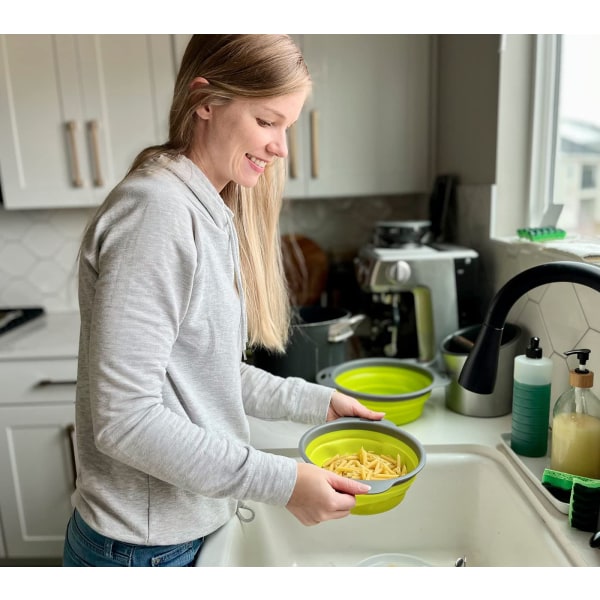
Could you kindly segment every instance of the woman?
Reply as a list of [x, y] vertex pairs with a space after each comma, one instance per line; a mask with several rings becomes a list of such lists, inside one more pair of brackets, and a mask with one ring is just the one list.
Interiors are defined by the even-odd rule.
[[303, 58], [289, 37], [281, 35], [196, 35], [189, 41], [175, 85], [168, 143], [141, 151], [126, 177], [107, 197], [85, 232], [80, 252], [79, 287], [81, 322], [76, 418], [79, 469], [64, 549], [65, 566], [193, 566], [204, 539], [234, 516], [241, 501], [248, 500], [283, 505], [306, 526], [348, 515], [355, 503], [354, 495], [367, 491], [369, 487], [293, 459], [258, 451], [250, 446], [247, 414], [266, 419], [289, 419], [314, 424], [344, 416], [383, 418], [348, 396], [298, 378], [282, 379], [243, 362], [247, 345], [283, 351], [288, 335], [289, 309], [280, 251], [278, 225], [282, 191], [287, 128], [297, 119], [311, 85]]

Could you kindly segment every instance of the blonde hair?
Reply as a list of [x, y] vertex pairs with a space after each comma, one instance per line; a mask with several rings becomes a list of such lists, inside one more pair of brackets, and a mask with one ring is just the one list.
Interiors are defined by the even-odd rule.
[[[308, 91], [311, 85], [310, 76], [300, 50], [288, 35], [227, 34], [193, 35], [184, 53], [175, 85], [169, 120], [169, 139], [165, 144], [146, 148], [134, 160], [129, 173], [141, 167], [147, 160], [160, 154], [176, 156], [186, 153], [191, 148], [195, 127], [196, 111], [201, 105], [225, 104], [236, 98], [262, 98], [285, 95], [302, 90]], [[220, 193], [233, 215], [240, 242], [241, 267], [247, 311], [249, 344], [283, 352], [288, 339], [290, 320], [290, 304], [282, 260], [279, 225], [285, 177], [285, 166], [282, 159], [276, 159], [267, 168], [254, 188], [243, 188], [231, 181]], [[209, 84], [192, 88], [190, 84], [197, 77], [204, 77]]]

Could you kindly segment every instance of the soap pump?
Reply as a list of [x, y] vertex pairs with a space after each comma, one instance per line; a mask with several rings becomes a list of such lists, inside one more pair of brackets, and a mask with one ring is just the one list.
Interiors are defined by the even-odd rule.
[[569, 372], [569, 387], [558, 399], [553, 410], [552, 430], [551, 469], [572, 474], [596, 479], [600, 479], [600, 401], [593, 391], [594, 373], [586, 367], [591, 351], [587, 349], [576, 349], [564, 352], [565, 356], [576, 355], [580, 365]]
[[511, 448], [517, 454], [530, 457], [539, 457], [546, 456], [548, 448], [552, 372], [553, 364], [551, 359], [543, 356], [543, 351], [538, 337], [532, 337], [523, 355], [516, 356], [514, 360], [513, 381]]

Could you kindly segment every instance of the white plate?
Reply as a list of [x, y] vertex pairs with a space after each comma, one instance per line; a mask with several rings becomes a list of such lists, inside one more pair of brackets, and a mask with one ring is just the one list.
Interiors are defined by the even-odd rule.
[[428, 563], [414, 556], [398, 553], [384, 553], [382, 554], [374, 555], [358, 563], [357, 566], [362, 567], [428, 567], [433, 566]]

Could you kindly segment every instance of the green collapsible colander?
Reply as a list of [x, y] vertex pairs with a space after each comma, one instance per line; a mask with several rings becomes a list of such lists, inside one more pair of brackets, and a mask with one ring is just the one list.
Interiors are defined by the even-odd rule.
[[359, 453], [361, 447], [368, 451], [393, 456], [400, 455], [402, 462], [407, 468], [407, 475], [383, 480], [371, 480], [364, 482], [372, 487], [367, 494], [356, 495], [356, 504], [351, 513], [357, 515], [370, 515], [385, 512], [400, 504], [418, 474], [425, 465], [426, 456], [424, 448], [416, 438], [387, 420], [377, 421], [347, 417], [313, 427], [302, 436], [299, 443], [299, 452], [304, 461], [321, 467], [327, 459], [340, 455]]
[[439, 380], [430, 368], [398, 359], [384, 358], [371, 358], [351, 361], [321, 370], [317, 375], [317, 382], [329, 386], [358, 399], [363, 405], [372, 410], [386, 412], [386, 418], [397, 425], [408, 423], [420, 417], [426, 402]]

